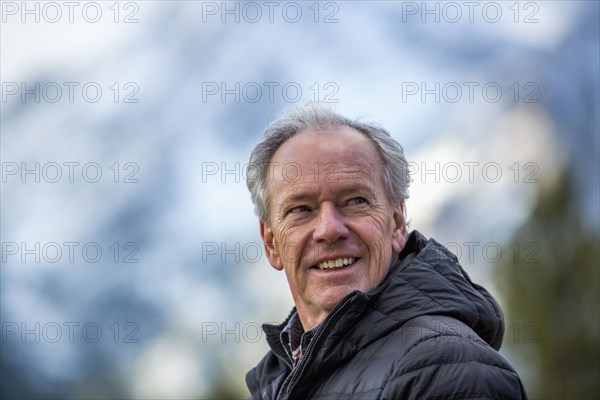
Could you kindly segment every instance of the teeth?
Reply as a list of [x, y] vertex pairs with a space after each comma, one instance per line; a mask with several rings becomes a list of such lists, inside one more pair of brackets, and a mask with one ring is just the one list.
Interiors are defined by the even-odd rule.
[[355, 258], [351, 257], [347, 258], [339, 258], [334, 260], [330, 260], [324, 261], [318, 264], [318, 268], [321, 269], [330, 269], [342, 267], [351, 264], [355, 261]]

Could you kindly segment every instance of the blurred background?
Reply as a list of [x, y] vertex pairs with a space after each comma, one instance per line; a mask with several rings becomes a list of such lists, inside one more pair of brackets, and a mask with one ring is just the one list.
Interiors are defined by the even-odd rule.
[[402, 144], [411, 167], [412, 181], [407, 209], [412, 227], [450, 247], [472, 278], [490, 289], [505, 310], [506, 332], [502, 353], [516, 366], [532, 399], [595, 399], [600, 395], [599, 288], [600, 274], [599, 2], [593, 1], [411, 2], [390, 1], [278, 2], [124, 1], [70, 2], [2, 1], [0, 35], [2, 193], [1, 198], [1, 399], [246, 399], [244, 375], [268, 350], [260, 324], [283, 321], [293, 305], [284, 275], [272, 269], [264, 255], [243, 168], [264, 127], [282, 110], [311, 101], [324, 104], [348, 116], [380, 123]]

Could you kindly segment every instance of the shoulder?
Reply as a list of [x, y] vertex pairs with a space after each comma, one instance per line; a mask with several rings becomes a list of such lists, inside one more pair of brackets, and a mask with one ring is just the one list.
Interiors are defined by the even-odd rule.
[[414, 369], [430, 365], [474, 362], [509, 370], [514, 370], [507, 360], [476, 334], [469, 326], [457, 319], [445, 316], [429, 315], [415, 318], [404, 324], [402, 332], [410, 347], [407, 351], [406, 357], [407, 364]]
[[392, 394], [392, 398], [493, 398], [520, 399], [526, 397], [518, 376], [514, 369], [504, 357], [485, 342], [470, 328], [459, 320], [444, 316], [420, 316], [409, 321], [391, 335], [396, 343], [400, 341], [404, 348], [403, 356], [394, 363], [385, 391]]

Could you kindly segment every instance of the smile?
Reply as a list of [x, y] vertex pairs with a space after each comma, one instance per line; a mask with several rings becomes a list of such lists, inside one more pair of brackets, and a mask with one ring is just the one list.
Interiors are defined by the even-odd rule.
[[338, 258], [336, 259], [323, 261], [319, 263], [316, 267], [321, 270], [328, 269], [333, 269], [342, 268], [355, 262], [356, 258], [352, 257], [347, 257], [349, 258]]

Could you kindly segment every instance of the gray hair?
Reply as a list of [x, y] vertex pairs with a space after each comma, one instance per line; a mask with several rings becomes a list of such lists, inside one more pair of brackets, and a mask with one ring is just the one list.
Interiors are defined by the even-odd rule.
[[375, 144], [382, 158], [384, 166], [383, 178], [388, 198], [393, 205], [408, 198], [408, 188], [410, 181], [408, 166], [401, 145], [383, 128], [377, 125], [349, 119], [329, 109], [313, 103], [309, 103], [282, 115], [272, 122], [265, 130], [263, 140], [256, 145], [251, 154], [249, 163], [246, 168], [247, 186], [250, 191], [255, 208], [255, 212], [261, 221], [269, 221], [269, 196], [267, 184], [268, 178], [269, 164], [273, 156], [281, 145], [296, 134], [309, 129], [329, 129], [337, 127], [350, 127], [364, 134]]

